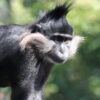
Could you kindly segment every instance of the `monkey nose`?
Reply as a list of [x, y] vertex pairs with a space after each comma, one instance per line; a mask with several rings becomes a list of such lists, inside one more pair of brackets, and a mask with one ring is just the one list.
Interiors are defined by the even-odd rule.
[[63, 55], [65, 51], [66, 49], [66, 48], [65, 44], [61, 44], [60, 49], [60, 51]]
[[64, 51], [61, 47], [60, 49], [60, 52], [63, 53], [64, 53]]

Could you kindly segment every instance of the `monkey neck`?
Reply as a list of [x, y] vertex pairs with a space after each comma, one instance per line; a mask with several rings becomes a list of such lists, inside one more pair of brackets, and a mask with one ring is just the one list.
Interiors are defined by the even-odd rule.
[[35, 89], [37, 90], [41, 90], [47, 79], [49, 75], [49, 74], [51, 71], [53, 64], [52, 64], [49, 62], [43, 61], [45, 62], [41, 62], [40, 65], [37, 75], [35, 81]]

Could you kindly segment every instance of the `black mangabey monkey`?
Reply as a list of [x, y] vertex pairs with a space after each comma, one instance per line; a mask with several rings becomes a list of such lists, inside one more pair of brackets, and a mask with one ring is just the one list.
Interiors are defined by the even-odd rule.
[[47, 78], [52, 67], [55, 63], [62, 63], [66, 61], [72, 56], [75, 54], [77, 48], [79, 43], [82, 39], [81, 37], [73, 35], [73, 30], [72, 28], [67, 21], [65, 17], [69, 10], [69, 5], [61, 5], [63, 6], [59, 6], [52, 10], [48, 12], [41, 18], [36, 22], [32, 24], [22, 25], [8, 25], [0, 26], [0, 87], [5, 87], [10, 86], [12, 91], [11, 100], [42, 100], [42, 92], [43, 86]]

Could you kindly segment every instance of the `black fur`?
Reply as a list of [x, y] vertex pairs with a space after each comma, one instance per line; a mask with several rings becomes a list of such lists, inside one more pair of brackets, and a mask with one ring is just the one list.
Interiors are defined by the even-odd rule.
[[[31, 31], [32, 32], [37, 32], [37, 31], [42, 33], [43, 34], [47, 35], [48, 36], [52, 35], [54, 33], [59, 32], [57, 33], [71, 34], [72, 36], [73, 30], [73, 29], [71, 25], [66, 21], [66, 14], [68, 14], [71, 4], [65, 5], [64, 3], [64, 5], [56, 7], [55, 9], [48, 12], [34, 24], [34, 23], [28, 26], [28, 27]], [[39, 25], [42, 27], [37, 26]]]
[[[8, 25], [0, 26], [0, 87], [4, 87], [11, 86], [12, 92], [12, 97], [11, 95], [12, 100], [41, 100], [41, 92], [44, 84], [47, 78], [52, 67], [53, 63], [51, 63], [43, 57], [43, 55], [39, 53], [37, 49], [36, 49], [34, 45], [34, 48], [26, 48], [26, 50], [25, 51], [21, 51], [19, 46], [20, 42], [24, 39], [25, 36], [38, 32], [39, 32], [44, 35], [49, 39], [51, 38], [51, 37], [54, 33], [67, 34], [72, 35], [73, 31], [72, 27], [69, 25], [65, 18], [65, 15], [68, 13], [69, 9], [69, 5], [67, 6], [63, 5], [55, 8], [55, 9], [48, 12], [41, 18], [36, 22], [31, 24], [23, 25]], [[22, 35], [25, 33], [27, 33], [26, 35]]]

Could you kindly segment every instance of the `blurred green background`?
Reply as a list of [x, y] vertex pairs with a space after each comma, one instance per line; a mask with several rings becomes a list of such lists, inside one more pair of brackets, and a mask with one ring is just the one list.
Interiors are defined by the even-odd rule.
[[[75, 33], [81, 35], [85, 37], [85, 40], [81, 45], [75, 57], [67, 62], [66, 64], [60, 65], [55, 65], [53, 69], [46, 84], [44, 92], [44, 96], [45, 100], [100, 100], [100, 0], [73, 0], [73, 5], [72, 9], [66, 17], [73, 27]], [[39, 12], [41, 11], [48, 10], [53, 8], [57, 5], [59, 4], [63, 4], [66, 0], [0, 0], [0, 25], [7, 24], [26, 24], [36, 20]], [[0, 89], [1, 93], [0, 92], [0, 96], [3, 96], [5, 94], [6, 97], [5, 100], [8, 100], [8, 94], [10, 94], [10, 90], [8, 89]]]

